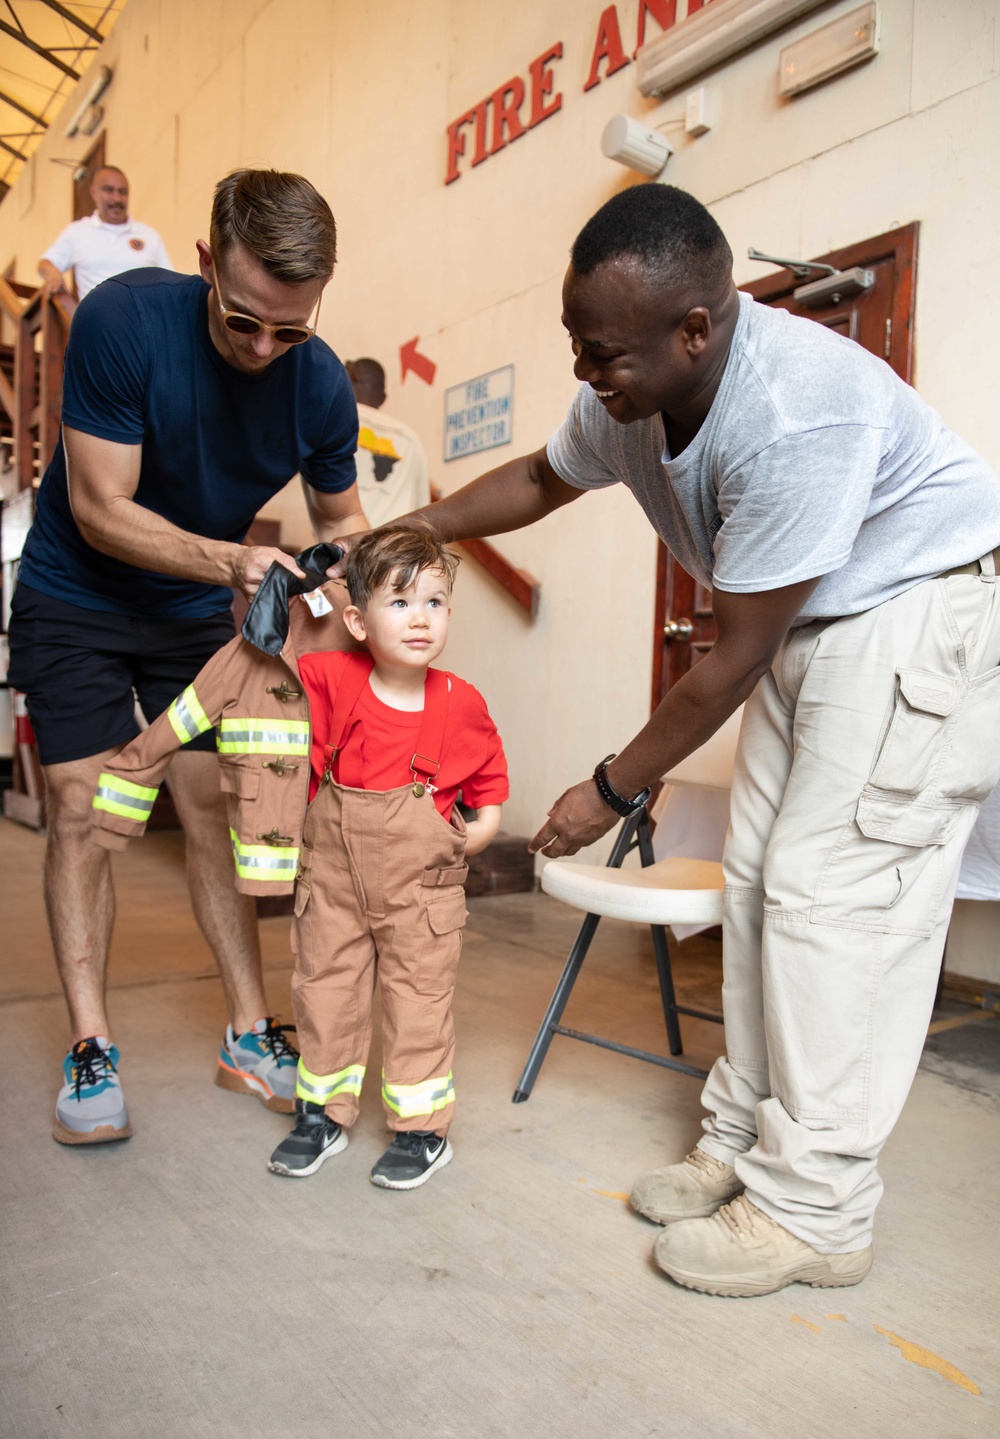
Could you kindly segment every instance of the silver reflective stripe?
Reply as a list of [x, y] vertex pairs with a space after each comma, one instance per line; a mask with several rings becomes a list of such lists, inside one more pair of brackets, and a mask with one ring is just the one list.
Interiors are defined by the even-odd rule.
[[273, 870], [289, 869], [295, 871], [298, 866], [298, 858], [281, 858], [273, 856], [258, 856], [247, 854], [245, 850], [236, 851], [241, 868], [256, 868]]
[[224, 726], [221, 731], [224, 742], [247, 744], [251, 743], [272, 745], [276, 748], [290, 747], [296, 745], [305, 745], [307, 735], [302, 731], [251, 729], [237, 730]]
[[154, 801], [139, 798], [133, 794], [126, 793], [106, 785], [99, 785], [96, 792], [98, 797], [113, 803], [123, 805], [136, 810], [142, 810], [148, 814], [152, 810]]
[[184, 693], [174, 701], [172, 708], [175, 717], [190, 739], [194, 739], [202, 732], [201, 727], [189, 708]]

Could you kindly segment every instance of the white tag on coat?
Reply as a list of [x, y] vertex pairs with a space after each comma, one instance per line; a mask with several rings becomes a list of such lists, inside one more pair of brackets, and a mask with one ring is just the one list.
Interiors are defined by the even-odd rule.
[[321, 590], [315, 590], [302, 596], [314, 617], [318, 618], [332, 612], [333, 607]]

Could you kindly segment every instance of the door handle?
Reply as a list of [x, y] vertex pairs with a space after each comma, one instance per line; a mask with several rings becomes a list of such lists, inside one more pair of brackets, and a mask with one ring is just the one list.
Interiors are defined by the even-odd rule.
[[678, 620], [669, 620], [664, 626], [663, 632], [665, 641], [681, 640], [688, 641], [692, 638], [694, 628], [692, 622], [686, 618]]

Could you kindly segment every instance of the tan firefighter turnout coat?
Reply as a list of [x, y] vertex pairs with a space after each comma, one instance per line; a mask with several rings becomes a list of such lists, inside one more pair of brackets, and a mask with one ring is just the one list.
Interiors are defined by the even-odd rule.
[[295, 596], [289, 604], [289, 636], [279, 656], [269, 657], [238, 636], [221, 649], [163, 714], [114, 758], [101, 775], [92, 808], [93, 837], [107, 849], [124, 849], [129, 838], [142, 835], [170, 760], [182, 745], [215, 726], [222, 789], [226, 796], [238, 891], [252, 895], [291, 894], [297, 874], [310, 779], [310, 721], [307, 695], [298, 670], [298, 656], [315, 651], [358, 649], [340, 617], [348, 601], [343, 581], [329, 581], [319, 590], [334, 608], [320, 617], [314, 616], [305, 596]]

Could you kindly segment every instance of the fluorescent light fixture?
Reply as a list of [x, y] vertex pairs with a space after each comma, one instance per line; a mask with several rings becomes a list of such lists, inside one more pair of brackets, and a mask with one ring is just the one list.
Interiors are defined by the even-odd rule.
[[853, 66], [871, 58], [878, 53], [880, 40], [880, 17], [877, 3], [868, 3], [805, 36], [781, 51], [779, 62], [779, 93], [783, 96], [795, 95]]
[[615, 114], [608, 122], [603, 131], [601, 144], [604, 155], [648, 176], [655, 177], [661, 173], [673, 151], [671, 144], [663, 135], [638, 121], [623, 114]]
[[823, 4], [826, 0], [714, 0], [700, 11], [641, 48], [637, 57], [637, 86], [644, 96], [666, 95], [752, 45], [760, 39]]
[[97, 122], [88, 130], [84, 124], [87, 113], [96, 103], [113, 78], [113, 72], [107, 65], [101, 65], [84, 98], [68, 123], [64, 133], [67, 138], [73, 138], [81, 128], [85, 134], [92, 134], [102, 115], [97, 116]]

